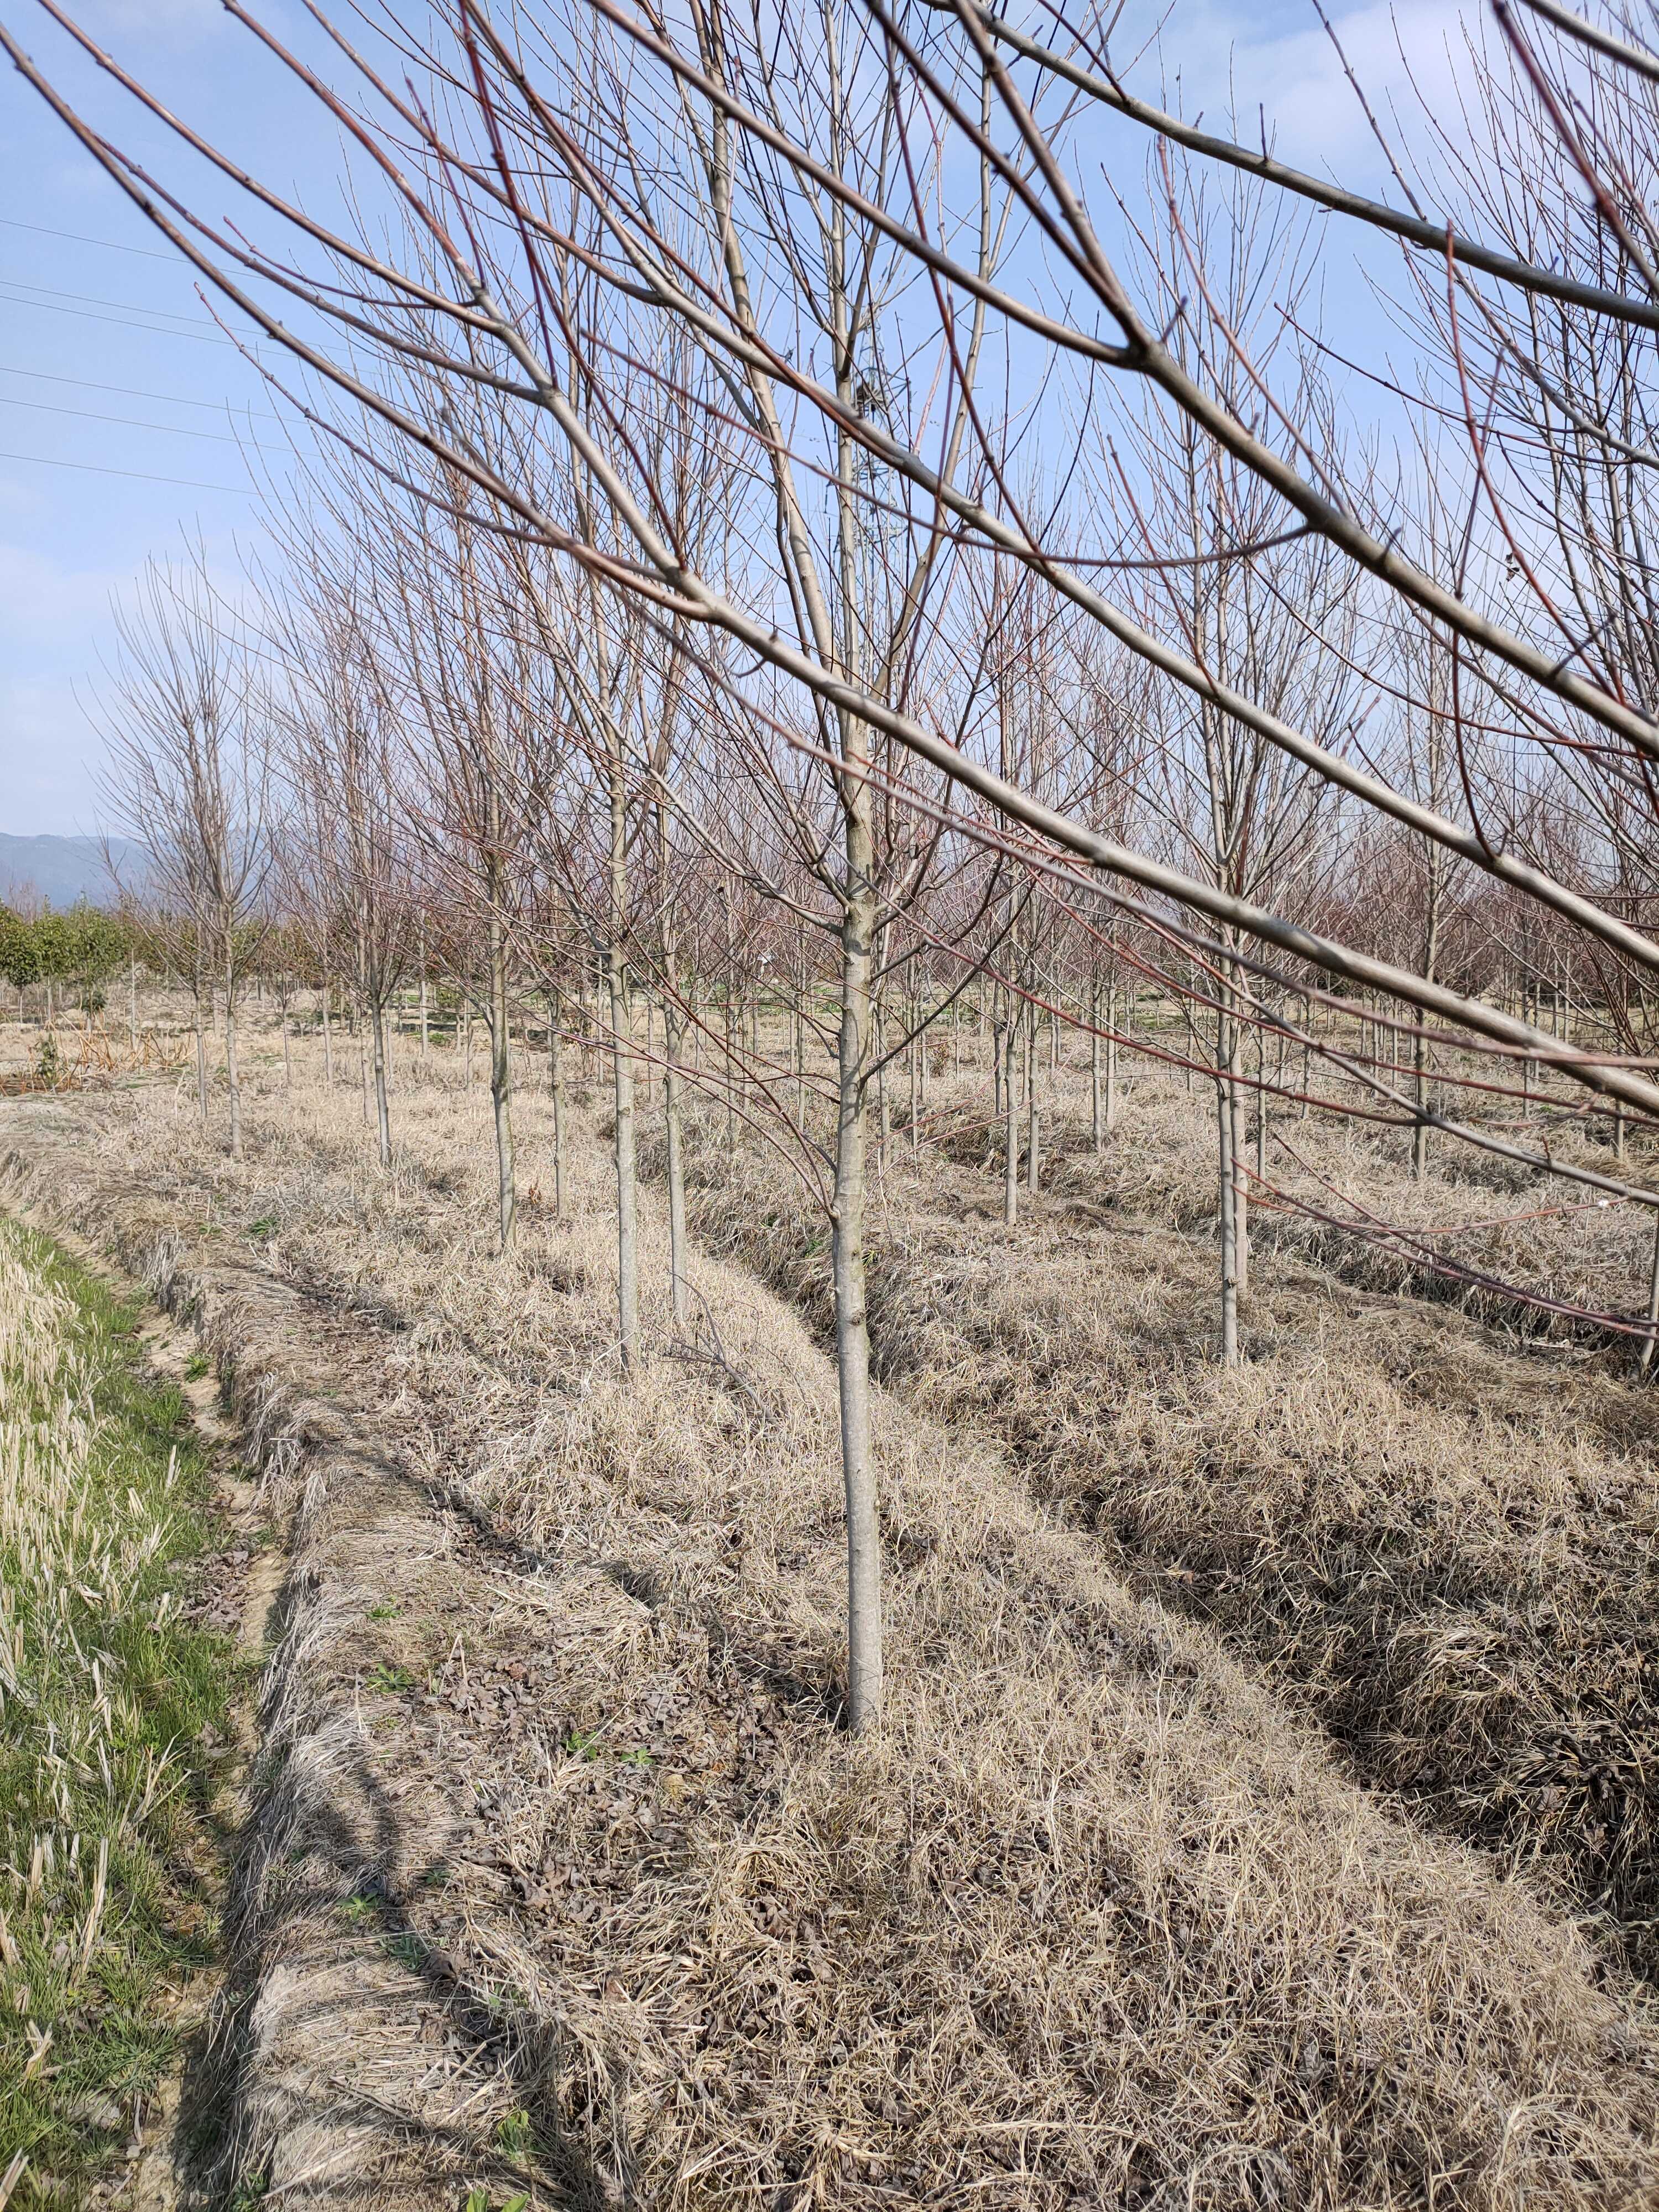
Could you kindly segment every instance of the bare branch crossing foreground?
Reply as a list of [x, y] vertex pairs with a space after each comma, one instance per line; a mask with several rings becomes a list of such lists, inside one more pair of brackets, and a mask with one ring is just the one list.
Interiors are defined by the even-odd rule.
[[[1534, 0], [1468, 43], [1464, 136], [1429, 112], [1388, 125], [1348, 74], [1392, 183], [1388, 198], [1306, 174], [1260, 144], [1188, 121], [1133, 88], [1148, 66], [1112, 52], [1116, 15], [843, 0], [751, 18], [711, 0], [309, 14], [301, 52], [244, 0], [226, 0], [279, 98], [314, 105], [341, 133], [358, 229], [298, 205], [127, 71], [57, 0], [40, 0], [53, 62], [0, 26], [14, 65], [238, 324], [274, 391], [324, 433], [324, 461], [272, 489], [272, 555], [245, 606], [223, 607], [199, 574], [151, 577], [112, 714], [112, 787], [157, 862], [153, 941], [226, 1022], [233, 1155], [240, 1149], [234, 1012], [254, 963], [321, 988], [325, 1030], [338, 988], [363, 1012], [379, 1161], [394, 1160], [386, 1020], [416, 989], [424, 1042], [441, 999], [487, 1033], [502, 1251], [516, 1234], [514, 1029], [536, 1003], [562, 1132], [567, 1053], [603, 1048], [611, 1066], [621, 1363], [641, 1372], [639, 1116], [662, 1091], [675, 1323], [690, 1332], [684, 1101], [692, 1094], [794, 1174], [830, 1230], [848, 1548], [847, 1723], [865, 1729], [882, 1708], [881, 1516], [871, 1430], [870, 1173], [907, 1087], [909, 1143], [928, 1143], [928, 1056], [968, 1018], [986, 1024], [1005, 1222], [1042, 1186], [1041, 1036], [1087, 1046], [1094, 1148], [1110, 1144], [1122, 1057], [1155, 1057], [1214, 1092], [1221, 1360], [1237, 1365], [1249, 1296], [1250, 1201], [1403, 1250], [1454, 1278], [1456, 1255], [1310, 1186], [1285, 1124], [1311, 1111], [1404, 1127], [1419, 1182], [1434, 1146], [1470, 1146], [1656, 1216], [1659, 813], [1651, 412], [1659, 247], [1652, 198], [1659, 62], [1638, 39]], [[1321, 284], [1356, 240], [1413, 368], [1357, 372], [1320, 331]], [[1646, 1364], [1659, 1317], [1656, 1270], [1625, 1310], [1481, 1279], [1554, 1325], [1631, 1333]], [[177, 170], [123, 150], [134, 109], [174, 148]], [[1606, 1133], [1610, 1157], [1559, 1148], [1560, 1130]], [[1148, 991], [1178, 1030], [1132, 1018]]]

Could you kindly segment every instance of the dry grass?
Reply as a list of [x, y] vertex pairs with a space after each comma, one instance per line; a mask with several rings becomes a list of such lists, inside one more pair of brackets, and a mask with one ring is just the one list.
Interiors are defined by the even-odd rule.
[[[1039, 1494], [1108, 1540], [1107, 1557], [1139, 1587], [1212, 1626], [1296, 1692], [1368, 1781], [1402, 1792], [1433, 1820], [1564, 1878], [1573, 1896], [1609, 1915], [1632, 1959], [1651, 1965], [1659, 1891], [1659, 1500], [1650, 1396], [1623, 1380], [1628, 1354], [1532, 1346], [1417, 1302], [1355, 1297], [1302, 1262], [1328, 1255], [1330, 1240], [1268, 1227], [1244, 1324], [1249, 1364], [1231, 1376], [1215, 1366], [1214, 1139], [1204, 1102], [1147, 1081], [1099, 1161], [1075, 1118], [1061, 1130], [1047, 1199], [1010, 1237], [990, 1215], [1000, 1195], [982, 1170], [893, 1147], [872, 1276], [872, 1320], [883, 1375], [908, 1400], [996, 1437]], [[713, 1128], [701, 1151], [701, 1225], [823, 1323], [829, 1289], [817, 1225], [761, 1159], [746, 1158], [735, 1199]], [[1403, 1164], [1316, 1125], [1296, 1139], [1311, 1162], [1382, 1212], [1444, 1219], [1550, 1206], [1561, 1188], [1504, 1200], [1434, 1177], [1413, 1186]], [[1603, 1287], [1632, 1263], [1629, 1216], [1590, 1210], [1506, 1231], [1506, 1265], [1530, 1256], [1534, 1273]], [[1392, 1261], [1344, 1252], [1345, 1273], [1399, 1281]]]
[[[1359, 1287], [1411, 1292], [1524, 1334], [1607, 1351], [1615, 1367], [1630, 1357], [1630, 1341], [1504, 1294], [1503, 1283], [1601, 1313], [1639, 1314], [1645, 1306], [1651, 1251], [1652, 1218], [1644, 1209], [1601, 1201], [1595, 1192], [1431, 1133], [1429, 1172], [1420, 1182], [1411, 1174], [1409, 1133], [1364, 1121], [1309, 1115], [1279, 1104], [1271, 1113], [1268, 1181], [1319, 1214], [1391, 1226], [1492, 1283], [1439, 1273], [1425, 1255], [1286, 1207], [1252, 1205], [1252, 1237], [1259, 1249], [1302, 1256]], [[1084, 1076], [1067, 1067], [1056, 1078], [1043, 1070], [1045, 1192], [1125, 1221], [1212, 1239], [1216, 1212], [1217, 1145], [1212, 1094], [1165, 1069], [1139, 1062], [1105, 1153], [1093, 1153]], [[1517, 1114], [1478, 1097], [1447, 1101], [1448, 1109], [1562, 1162], [1640, 1182], [1651, 1179], [1651, 1156], [1633, 1146], [1627, 1162], [1616, 1158], [1607, 1123]], [[1000, 1131], [986, 1128], [987, 1091], [965, 1073], [936, 1086], [935, 1151], [958, 1166], [1000, 1173]], [[1256, 1153], [1252, 1138], [1244, 1164], [1254, 1171]], [[908, 1152], [901, 1132], [895, 1164]]]
[[[578, 2195], [689, 2206], [1316, 2207], [1639, 2205], [1655, 2192], [1656, 2046], [1645, 2014], [1601, 1974], [1579, 1932], [1476, 1853], [1422, 1831], [1341, 1778], [1319, 1735], [1288, 1716], [1211, 1633], [1114, 1579], [1097, 1540], [1049, 1517], [987, 1437], [986, 1403], [1000, 1382], [1028, 1406], [1073, 1376], [1060, 1429], [1146, 1436], [1115, 1495], [1150, 1528], [1259, 1509], [1246, 1468], [1262, 1437], [1296, 1431], [1295, 1401], [1257, 1375], [1229, 1413], [1193, 1362], [1146, 1372], [1145, 1340], [1181, 1304], [1115, 1267], [1116, 1240], [1048, 1284], [969, 1243], [928, 1310], [968, 1316], [949, 1360], [919, 1361], [945, 1324], [929, 1320], [878, 1413], [888, 1548], [890, 1714], [876, 1742], [852, 1744], [834, 1726], [842, 1564], [831, 1376], [803, 1320], [743, 1271], [705, 1255], [695, 1271], [708, 1316], [699, 1347], [673, 1357], [661, 1304], [647, 1312], [659, 1356], [632, 1388], [615, 1367], [605, 1162], [585, 1140], [568, 1224], [532, 1202], [514, 1261], [491, 1256], [483, 1102], [443, 1082], [401, 1091], [394, 1175], [376, 1175], [352, 1093], [322, 1094], [309, 1073], [290, 1102], [274, 1086], [252, 1108], [250, 1161], [234, 1169], [160, 1092], [100, 1104], [101, 1170], [139, 1182], [199, 1249], [232, 1249], [318, 1293], [374, 1345], [384, 1431], [434, 1486], [476, 1516], [489, 1565], [450, 1571], [482, 1611], [384, 1631], [391, 1671], [356, 1684], [368, 1728], [446, 1765], [461, 1817], [447, 1886], [391, 1897], [406, 1927], [502, 2006], [536, 2063], [526, 2120]], [[1185, 1434], [1188, 1451], [1231, 1433], [1238, 1468], [1187, 1509], [1188, 1465], [1158, 1455]], [[1140, 1331], [1066, 1318], [1091, 1277], [1140, 1306]], [[527, 1097], [519, 1110], [525, 1183], [551, 1190], [544, 1113]], [[1394, 1417], [1359, 1389], [1344, 1419], [1364, 1440]], [[1300, 1534], [1257, 1519], [1255, 1541], [1291, 1561]], [[773, 1194], [772, 1264], [803, 1235]], [[644, 1240], [650, 1281], [665, 1273], [655, 1215]], [[1374, 1510], [1364, 1474], [1350, 1479], [1357, 1518]], [[1436, 1447], [1419, 1425], [1415, 1448], [1426, 1484]], [[1333, 1433], [1309, 1384], [1304, 1415]]]

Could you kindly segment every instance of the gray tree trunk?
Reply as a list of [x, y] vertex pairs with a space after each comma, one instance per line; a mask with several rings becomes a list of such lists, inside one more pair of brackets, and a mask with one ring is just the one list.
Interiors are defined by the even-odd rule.
[[505, 1254], [513, 1245], [516, 1219], [515, 1159], [511, 1119], [511, 1065], [506, 945], [500, 916], [500, 886], [492, 876], [489, 888], [490, 908], [489, 931], [489, 985], [490, 1086], [498, 1173], [498, 1223], [500, 1249]]
[[619, 1328], [623, 1369], [630, 1376], [639, 1372], [640, 1357], [637, 1215], [637, 1174], [631, 1022], [629, 988], [622, 939], [626, 912], [625, 791], [623, 761], [613, 750], [610, 764], [610, 920], [605, 955], [612, 1046], [615, 1119], [613, 1156], [617, 1180]]
[[1034, 1197], [1040, 1187], [1040, 1120], [1036, 1076], [1040, 1055], [1036, 1033], [1037, 1012], [1034, 1004], [1029, 1013], [1026, 1054], [1028, 1130], [1027, 1134], [1027, 1183], [1029, 1190]]
[[555, 1211], [556, 1218], [565, 1218], [567, 1205], [567, 1170], [564, 1082], [559, 1006], [550, 994], [548, 1001], [550, 1029], [550, 1084], [552, 1099], [554, 1130]]
[[1238, 1365], [1238, 1302], [1240, 1285], [1237, 1233], [1237, 1230], [1235, 1100], [1230, 1074], [1232, 1051], [1231, 1026], [1224, 1005], [1218, 1016], [1216, 1108], [1218, 1127], [1222, 1362], [1228, 1368]]
[[1655, 1209], [1647, 1313], [1650, 1333], [1643, 1341], [1638, 1364], [1638, 1370], [1644, 1376], [1650, 1371], [1655, 1357], [1655, 1334], [1659, 1331], [1659, 1209]]
[[209, 1091], [205, 1043], [205, 1029], [201, 988], [198, 981], [193, 998], [193, 1015], [195, 1036], [199, 1117], [204, 1127], [209, 1119]]
[[1016, 1224], [1018, 1212], [1018, 1138], [1015, 1077], [1017, 1060], [1017, 1021], [1012, 1002], [1008, 1007], [1002, 1036], [1002, 1081], [1004, 1133], [1004, 1224], [1010, 1228]]
[[231, 1158], [240, 1161], [243, 1156], [241, 1104], [237, 1047], [237, 1030], [234, 992], [228, 981], [225, 1021], [226, 1061], [229, 1109], [229, 1147]]
[[1117, 1100], [1118, 1046], [1116, 1033], [1118, 1026], [1118, 994], [1116, 982], [1115, 979], [1108, 988], [1108, 1028], [1112, 1033], [1106, 1041], [1106, 1055], [1104, 1119], [1106, 1133], [1109, 1138], [1114, 1127]]
[[[671, 1297], [676, 1325], [684, 1330], [689, 1324], [689, 1296], [686, 1266], [687, 1250], [686, 1212], [683, 1151], [680, 1058], [683, 1029], [678, 1007], [670, 1000], [664, 1004], [665, 1046], [664, 1102], [669, 1212]], [[668, 981], [672, 988], [674, 980], [671, 965]]]
[[[842, 1021], [838, 1059], [837, 1135], [833, 1225], [836, 1364], [840, 1407], [848, 1567], [848, 1725], [855, 1733], [872, 1725], [881, 1709], [883, 1682], [880, 1553], [876, 1486], [870, 1431], [870, 1368], [865, 1250], [867, 1158], [866, 1072], [872, 1043], [872, 969], [876, 910], [868, 785], [864, 781], [852, 786], [847, 807], [848, 889], [842, 928]], [[843, 751], [861, 744], [850, 732], [843, 738]]]
[[380, 1163], [383, 1170], [389, 1170], [392, 1161], [385, 1017], [384, 1006], [378, 994], [371, 1000], [369, 1010], [369, 1029], [372, 1042], [374, 1109]]
[[1102, 1040], [1099, 1034], [1101, 1006], [1098, 976], [1091, 971], [1090, 1013], [1091, 1032], [1090, 1044], [1091, 1138], [1093, 1152], [1098, 1156], [1104, 1150], [1104, 1127], [1103, 1117], [1102, 1077]]

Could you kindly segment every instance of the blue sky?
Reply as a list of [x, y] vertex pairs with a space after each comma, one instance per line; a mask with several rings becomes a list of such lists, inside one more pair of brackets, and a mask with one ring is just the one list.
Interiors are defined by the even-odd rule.
[[[286, 449], [283, 405], [209, 319], [192, 280], [13, 71], [0, 76], [0, 830], [88, 832], [97, 827], [97, 740], [84, 708], [111, 651], [111, 607], [149, 556], [174, 553], [197, 536], [227, 579], [258, 535], [258, 505], [240, 440], [265, 447], [257, 463], [281, 471]], [[268, 180], [325, 214], [333, 207], [339, 154], [332, 134], [303, 101], [273, 98], [273, 70], [213, 0], [88, 0], [80, 19], [128, 68]], [[1184, 107], [1219, 122], [1231, 80], [1241, 112], [1261, 102], [1284, 155], [1374, 186], [1377, 162], [1334, 58], [1306, 0], [1275, 0], [1253, 9], [1188, 0], [1164, 32], [1166, 65], [1180, 56]], [[1403, 83], [1402, 42], [1423, 89], [1438, 103], [1450, 85], [1446, 40], [1456, 35], [1456, 0], [1406, 0], [1338, 12], [1344, 43], [1375, 98]], [[92, 118], [141, 156], [159, 138], [26, 0], [1, 0], [10, 28]], [[265, 11], [282, 35], [304, 45], [296, 12], [283, 5]], [[204, 213], [231, 205], [230, 188], [214, 182], [196, 195]], [[1329, 243], [1340, 258], [1352, 234], [1334, 228]], [[1154, 92], [1155, 72], [1135, 80]]]
[[[13, 71], [0, 76], [0, 828], [16, 833], [89, 831], [97, 823], [94, 775], [99, 747], [82, 705], [110, 653], [110, 607], [150, 555], [174, 553], [196, 536], [227, 574], [255, 532], [258, 507], [240, 440], [276, 448], [260, 458], [280, 469], [286, 448], [280, 404], [209, 318], [188, 272]], [[133, 70], [182, 110], [240, 143], [279, 185], [324, 191], [336, 166], [334, 143], [297, 107], [275, 117], [251, 43], [210, 0], [99, 0], [81, 19]], [[13, 3], [5, 11], [12, 32], [130, 149], [152, 142], [45, 17]]]

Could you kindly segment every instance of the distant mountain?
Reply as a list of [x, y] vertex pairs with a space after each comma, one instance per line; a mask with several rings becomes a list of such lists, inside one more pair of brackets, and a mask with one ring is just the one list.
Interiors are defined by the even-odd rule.
[[[60, 909], [83, 897], [94, 905], [113, 904], [117, 894], [98, 839], [46, 835], [19, 836], [0, 832], [0, 902], [30, 892]], [[125, 880], [135, 884], [142, 878], [143, 848], [131, 840], [112, 839], [110, 847]]]

